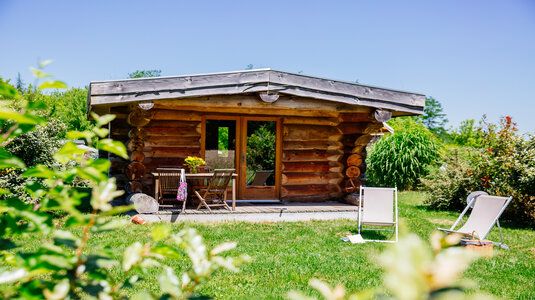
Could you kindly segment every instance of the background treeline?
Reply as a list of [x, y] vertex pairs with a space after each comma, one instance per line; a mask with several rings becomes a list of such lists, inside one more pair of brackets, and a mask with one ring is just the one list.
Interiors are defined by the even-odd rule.
[[396, 131], [386, 136], [369, 146], [369, 154], [367, 160], [367, 185], [396, 186], [400, 189], [417, 189], [427, 192], [427, 203], [431, 209], [445, 209], [458, 210], [466, 205], [465, 198], [471, 191], [482, 190], [494, 195], [513, 196], [513, 201], [504, 214], [505, 219], [518, 224], [534, 226], [535, 222], [535, 136], [531, 134], [521, 135], [516, 125], [510, 116], [504, 115], [497, 124], [491, 123], [484, 116], [478, 121], [472, 119], [463, 121], [458, 128], [445, 128], [448, 121], [440, 103], [432, 98], [427, 98], [424, 115], [417, 117], [409, 117], [397, 118], [388, 122]]

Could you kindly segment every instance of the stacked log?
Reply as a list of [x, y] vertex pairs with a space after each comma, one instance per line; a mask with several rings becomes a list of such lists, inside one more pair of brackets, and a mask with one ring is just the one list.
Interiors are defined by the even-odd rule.
[[283, 119], [283, 143], [282, 166], [281, 199], [288, 201], [323, 201], [339, 197], [343, 194], [339, 185], [343, 178], [343, 165], [339, 162], [343, 152], [341, 139], [343, 135], [341, 130], [337, 128], [338, 118], [318, 118], [288, 117]]
[[[340, 187], [345, 193], [355, 192], [362, 183], [362, 176], [364, 175], [365, 167], [366, 147], [371, 139], [370, 131], [372, 127], [374, 128], [378, 125], [374, 121], [372, 115], [369, 113], [344, 113], [340, 115], [340, 122], [338, 127], [344, 134], [342, 141], [343, 143], [343, 155], [341, 161], [343, 164], [343, 179], [341, 182]], [[371, 128], [370, 124], [374, 124]]]
[[151, 116], [152, 112], [146, 111], [142, 109], [136, 104], [130, 106], [130, 111], [126, 118], [127, 124], [131, 126], [128, 135], [127, 149], [129, 153], [130, 163], [124, 168], [124, 173], [128, 181], [127, 185], [125, 186], [125, 190], [129, 193], [139, 193], [143, 192], [143, 186], [142, 181], [146, 173], [146, 168], [144, 164], [145, 156], [143, 152], [145, 147], [145, 138], [146, 134], [144, 128], [151, 120]]

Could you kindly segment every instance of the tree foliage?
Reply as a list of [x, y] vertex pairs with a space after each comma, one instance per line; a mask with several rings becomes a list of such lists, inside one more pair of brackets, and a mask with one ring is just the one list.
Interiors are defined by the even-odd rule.
[[133, 72], [128, 74], [128, 78], [141, 78], [156, 77], [160, 77], [161, 75], [161, 70], [153, 69], [149, 70], [137, 70]]
[[39, 97], [46, 105], [46, 118], [58, 120], [65, 124], [67, 130], [78, 130], [83, 131], [91, 128], [91, 123], [88, 118], [87, 105], [87, 96], [88, 92], [87, 88], [73, 88], [63, 91], [56, 91], [50, 94], [40, 94]]
[[439, 136], [443, 136], [446, 132], [446, 128], [445, 127], [448, 121], [442, 107], [441, 103], [437, 100], [432, 97], [428, 97], [425, 102], [424, 113], [421, 118], [424, 125], [431, 131]]
[[396, 120], [393, 124], [395, 130], [394, 134], [388, 135], [383, 137], [372, 146], [366, 161], [367, 163], [367, 168], [366, 172], [368, 185], [395, 187], [402, 189], [406, 189], [415, 188], [419, 183], [419, 179], [429, 173], [430, 167], [438, 161], [439, 157], [439, 144], [431, 133], [421, 124], [410, 118]]
[[450, 141], [455, 145], [471, 147], [480, 147], [483, 143], [484, 134], [480, 126], [477, 125], [474, 119], [470, 119], [466, 120], [463, 120], [457, 129], [450, 130], [449, 137]]

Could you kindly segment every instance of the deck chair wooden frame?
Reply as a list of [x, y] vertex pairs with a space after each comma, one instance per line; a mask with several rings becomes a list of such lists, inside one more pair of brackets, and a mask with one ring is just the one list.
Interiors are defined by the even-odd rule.
[[265, 186], [268, 179], [273, 173], [273, 170], [256, 170], [254, 176], [250, 184], [248, 185], [253, 186]]
[[[494, 242], [492, 243], [504, 249], [510, 249], [503, 241], [503, 235], [501, 227], [499, 223], [499, 218], [503, 213], [512, 200], [512, 196], [508, 197], [503, 197], [488, 195], [480, 195], [471, 199], [455, 222], [449, 229], [439, 228], [437, 229], [449, 233], [456, 233], [468, 237], [477, 238], [483, 240], [486, 238], [494, 226], [496, 224], [499, 229], [500, 235], [500, 242]], [[463, 219], [463, 218], [471, 207], [473, 207], [471, 212], [467, 219], [460, 228], [456, 229]]]
[[209, 180], [207, 187], [205, 189], [195, 190], [194, 192], [200, 202], [196, 209], [198, 210], [202, 207], [204, 207], [211, 211], [211, 207], [223, 207], [231, 211], [231, 209], [226, 202], [227, 198], [227, 190], [230, 182], [235, 171], [235, 169], [217, 169], [213, 171], [213, 176]]
[[181, 176], [185, 169], [178, 168], [163, 167], [155, 169], [158, 176], [158, 198], [157, 200], [159, 204], [163, 204], [164, 201], [167, 201], [175, 203], [178, 202], [182, 202], [181, 213], [184, 213], [186, 205], [186, 200], [182, 201], [177, 200], [177, 191], [180, 184]]
[[381, 230], [376, 227], [394, 227], [395, 240], [363, 240], [367, 242], [377, 242], [394, 243], [398, 241], [398, 205], [397, 188], [364, 187], [360, 186], [358, 218], [358, 233], [360, 236], [363, 225], [369, 225], [374, 227], [374, 230]]

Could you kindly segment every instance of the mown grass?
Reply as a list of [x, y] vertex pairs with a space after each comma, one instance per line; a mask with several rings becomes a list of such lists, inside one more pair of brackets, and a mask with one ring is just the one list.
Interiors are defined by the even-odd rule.
[[[301, 290], [311, 294], [315, 294], [308, 286], [309, 278], [319, 278], [326, 281], [332, 285], [342, 283], [349, 292], [373, 288], [380, 286], [382, 272], [375, 263], [377, 255], [388, 245], [377, 243], [353, 245], [340, 241], [340, 237], [356, 230], [356, 224], [349, 220], [284, 223], [244, 223], [236, 222], [207, 224], [181, 223], [172, 225], [173, 231], [178, 231], [185, 227], [193, 227], [203, 235], [207, 244], [213, 246], [226, 241], [238, 241], [238, 247], [229, 254], [246, 254], [252, 257], [252, 261], [243, 267], [239, 273], [223, 271], [216, 274], [211, 280], [202, 285], [200, 293], [213, 296], [217, 299], [281, 299], [291, 290]], [[481, 260], [473, 264], [465, 274], [465, 278], [476, 284], [473, 291], [480, 291], [509, 299], [535, 299], [535, 231], [527, 229], [504, 228], [506, 240], [511, 247], [511, 251], [497, 250], [494, 258]], [[456, 213], [427, 210], [421, 204], [423, 195], [415, 192], [400, 193], [399, 204], [400, 217], [405, 230], [414, 232], [426, 240], [437, 226], [447, 226], [455, 220]], [[117, 232], [94, 235], [89, 245], [90, 248], [113, 247], [119, 255], [127, 245], [137, 241], [149, 241], [151, 226], [129, 225]], [[150, 272], [136, 288], [157, 291], [156, 272]], [[47, 239], [43, 237], [25, 237], [20, 241], [26, 249], [34, 248]], [[169, 262], [179, 272], [188, 266], [187, 258]], [[499, 233], [495, 230], [489, 238], [497, 239]]]

